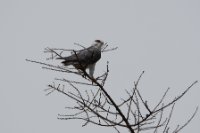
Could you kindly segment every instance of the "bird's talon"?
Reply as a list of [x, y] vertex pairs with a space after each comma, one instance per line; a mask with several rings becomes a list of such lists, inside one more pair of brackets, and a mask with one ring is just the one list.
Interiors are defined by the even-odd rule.
[[81, 75], [83, 76], [81, 77], [86, 78], [86, 75], [84, 74]]

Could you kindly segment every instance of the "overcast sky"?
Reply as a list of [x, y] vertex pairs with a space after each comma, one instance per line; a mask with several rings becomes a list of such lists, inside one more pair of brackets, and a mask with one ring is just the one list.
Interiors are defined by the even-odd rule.
[[[96, 39], [100, 39], [108, 43], [110, 47], [119, 46], [118, 50], [112, 52], [104, 53], [96, 67], [95, 76], [105, 71], [106, 61], [110, 61], [110, 74], [107, 83], [107, 90], [117, 99], [123, 98], [124, 89], [131, 89], [133, 82], [143, 70], [146, 72], [141, 82], [140, 88], [145, 98], [152, 104], [160, 98], [162, 93], [169, 87], [171, 88], [169, 99], [179, 94], [195, 80], [200, 80], [200, 0], [103, 0], [0, 0], [0, 42], [1, 50], [0, 54], [1, 62], [0, 113], [0, 132], [5, 133], [53, 133], [57, 132], [62, 133], [75, 132], [73, 133], [86, 132], [93, 132], [100, 133], [104, 132], [115, 133], [113, 129], [98, 127], [90, 125], [86, 127], [81, 127], [82, 121], [62, 121], [57, 119], [57, 114], [61, 112], [66, 112], [64, 107], [70, 103], [69, 99], [58, 93], [54, 93], [50, 96], [46, 96], [43, 90], [47, 88], [47, 84], [51, 83], [55, 77], [62, 77], [67, 75], [41, 69], [40, 65], [29, 63], [25, 61], [26, 58], [40, 61], [44, 61], [47, 56], [43, 52], [44, 47], [71, 48], [79, 48], [72, 43], [76, 42], [88, 46]], [[191, 115], [200, 103], [200, 84], [198, 83], [176, 106], [175, 111], [171, 125], [183, 124]], [[200, 113], [198, 113], [194, 119], [181, 133], [198, 133], [200, 129], [199, 125], [200, 121]]]

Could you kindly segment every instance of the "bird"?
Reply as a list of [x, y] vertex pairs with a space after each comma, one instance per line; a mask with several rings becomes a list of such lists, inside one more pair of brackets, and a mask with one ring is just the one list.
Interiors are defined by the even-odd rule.
[[95, 40], [90, 47], [86, 48], [83, 49], [77, 52], [72, 53], [72, 55], [65, 57], [60, 57], [56, 59], [58, 59], [65, 60], [61, 62], [64, 66], [68, 66], [71, 65], [75, 67], [76, 69], [81, 70], [87, 71], [85, 70], [88, 69], [89, 69], [89, 74], [90, 78], [94, 78], [93, 75], [95, 70], [95, 66], [98, 60], [99, 61], [101, 57], [101, 51], [104, 44], [104, 42], [100, 40]]

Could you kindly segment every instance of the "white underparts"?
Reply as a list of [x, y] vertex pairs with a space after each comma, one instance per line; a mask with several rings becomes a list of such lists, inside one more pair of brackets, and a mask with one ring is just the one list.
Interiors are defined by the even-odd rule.
[[96, 63], [95, 63], [93, 64], [92, 64], [88, 66], [89, 72], [89, 76], [93, 78], [93, 76], [95, 68]]

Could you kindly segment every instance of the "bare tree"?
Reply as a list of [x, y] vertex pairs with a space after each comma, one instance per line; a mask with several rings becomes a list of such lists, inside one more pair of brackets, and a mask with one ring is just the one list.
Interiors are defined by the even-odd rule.
[[[62, 84], [57, 84], [55, 83], [49, 84], [46, 90], [48, 95], [55, 91], [63, 94], [72, 100], [77, 104], [73, 105], [75, 106], [65, 107], [70, 110], [74, 110], [72, 114], [59, 114], [57, 119], [64, 120], [80, 120], [84, 121], [83, 126], [90, 124], [106, 127], [112, 127], [119, 133], [121, 128], [127, 128], [130, 133], [137, 133], [145, 131], [150, 131], [154, 133], [160, 132], [167, 133], [169, 132], [176, 133], [180, 132], [185, 126], [187, 126], [197, 113], [198, 107], [196, 108], [194, 112], [188, 120], [182, 126], [178, 125], [175, 129], [171, 129], [169, 125], [171, 120], [175, 105], [197, 82], [197, 81], [194, 82], [189, 86], [184, 91], [169, 102], [164, 102], [168, 92], [169, 92], [169, 89], [166, 90], [163, 95], [158, 102], [155, 107], [152, 108], [144, 98], [138, 89], [138, 85], [144, 73], [143, 71], [138, 79], [134, 83], [133, 87], [129, 90], [125, 90], [127, 94], [127, 98], [121, 100], [121, 103], [117, 103], [113, 98], [112, 95], [107, 92], [105, 85], [109, 72], [109, 67], [108, 62], [106, 68], [106, 72], [99, 76], [95, 79], [90, 77], [87, 72], [83, 68], [78, 70], [73, 68], [68, 68], [58, 65], [54, 65], [46, 63], [26, 59], [26, 61], [41, 64], [43, 69], [46, 69], [59, 72], [77, 75], [83, 79], [81, 81], [73, 80], [63, 78], [61, 79], [57, 78], [54, 80], [61, 81]], [[44, 52], [52, 54], [48, 60], [52, 59], [53, 60], [58, 57], [62, 57], [65, 51], [69, 51], [75, 54], [79, 51], [70, 49], [46, 48]], [[114, 48], [108, 49], [107, 45], [102, 49], [102, 52], [112, 51], [118, 48]], [[68, 84], [71, 88], [66, 90], [65, 84]], [[87, 86], [87, 89], [82, 89], [81, 86]], [[79, 44], [75, 44], [84, 48], [86, 48]], [[165, 113], [169, 113], [168, 115]]]

